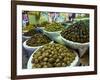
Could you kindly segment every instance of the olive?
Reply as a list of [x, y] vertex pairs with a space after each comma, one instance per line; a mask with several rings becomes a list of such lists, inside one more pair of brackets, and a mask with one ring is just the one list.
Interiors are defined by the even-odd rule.
[[56, 59], [56, 62], [59, 62], [60, 60], [61, 59]]
[[59, 47], [56, 47], [57, 50], [59, 50]]
[[54, 56], [53, 54], [53, 58], [56, 59], [58, 57], [56, 53]]
[[65, 63], [67, 60], [66, 56], [63, 60], [64, 60]]
[[62, 63], [62, 67], [65, 67], [67, 65], [64, 63]]
[[39, 55], [38, 60], [42, 60], [42, 58], [44, 57], [40, 56]]
[[41, 65], [39, 64], [36, 65], [37, 68], [41, 68]]
[[42, 60], [46, 62], [47, 60], [48, 62], [48, 57], [47, 59], [46, 57]]
[[44, 64], [43, 68], [47, 68], [49, 66], [45, 65]]
[[52, 54], [50, 54], [49, 56], [51, 59], [52, 55]]
[[64, 53], [61, 53], [61, 56], [64, 57], [65, 56]]
[[57, 50], [60, 52], [62, 52], [62, 49]]
[[59, 59], [63, 59], [63, 57], [62, 56], [58, 56]]
[[49, 60], [50, 63], [53, 63], [54, 61], [53, 57], [52, 59], [51, 57]]
[[52, 64], [48, 63], [47, 64], [48, 67], [52, 67]]
[[57, 63], [56, 65], [57, 67], [61, 67], [61, 63]]
[[46, 54], [45, 52], [45, 56], [48, 56], [49, 55], [48, 51]]
[[54, 51], [51, 51], [51, 54], [54, 54]]
[[35, 58], [34, 63], [38, 63], [38, 59], [36, 59]]

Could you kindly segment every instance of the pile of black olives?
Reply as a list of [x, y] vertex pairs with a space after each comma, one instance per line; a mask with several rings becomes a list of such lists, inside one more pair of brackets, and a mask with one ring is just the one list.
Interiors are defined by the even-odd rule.
[[59, 67], [63, 67], [70, 66], [71, 63], [75, 60], [76, 54], [73, 52], [75, 51], [73, 51], [68, 48], [67, 48], [63, 45], [55, 43], [51, 44], [48, 44], [44, 45], [44, 46], [34, 53], [33, 57], [31, 63], [32, 61], [32, 68], [44, 68]]
[[24, 33], [24, 36], [32, 36], [37, 33], [35, 29], [33, 29], [29, 30], [29, 31]]
[[60, 23], [56, 23], [54, 22], [52, 23], [47, 25], [45, 29], [47, 31], [52, 32], [56, 31], [60, 31], [64, 30], [64, 28]]
[[40, 33], [37, 33], [31, 37], [26, 43], [26, 45], [34, 47], [37, 46], [41, 46], [45, 44], [52, 42], [51, 41], [48, 37]]
[[84, 43], [89, 42], [89, 22], [87, 21], [88, 22], [79, 21], [75, 23], [63, 31], [62, 30], [61, 34], [65, 39], [75, 42]]

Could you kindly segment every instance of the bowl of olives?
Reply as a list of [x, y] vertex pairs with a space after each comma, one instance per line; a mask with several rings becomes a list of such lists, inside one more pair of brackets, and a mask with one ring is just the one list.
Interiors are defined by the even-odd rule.
[[31, 39], [26, 40], [23, 44], [23, 46], [27, 51], [32, 52], [45, 44], [52, 43], [54, 42], [52, 41], [46, 36], [40, 33], [37, 33], [30, 38]]
[[45, 26], [45, 29], [43, 31], [44, 34], [51, 38], [53, 39], [51, 40], [56, 40], [57, 37], [60, 36], [60, 33], [63, 29], [64, 31], [64, 26], [63, 26], [59, 23], [54, 23], [56, 22], [49, 24], [48, 24], [46, 28]]
[[45, 28], [45, 30], [49, 32], [53, 32], [60, 31], [64, 30], [64, 25], [63, 27], [61, 23], [52, 22], [54, 23], [48, 24]]
[[85, 52], [89, 46], [89, 23], [87, 20], [87, 24], [83, 21], [79, 21], [75, 23], [66, 29], [61, 32], [62, 39], [65, 44], [66, 45], [74, 49], [78, 49], [81, 57]]
[[29, 31], [23, 33], [22, 36], [22, 37], [24, 41], [32, 37], [33, 35], [37, 33], [37, 31], [35, 29], [34, 27], [34, 29], [30, 29]]
[[62, 67], [75, 66], [79, 65], [79, 59], [78, 55], [74, 50], [70, 49], [63, 45], [55, 43], [51, 44], [47, 44], [38, 49], [34, 52], [32, 54], [29, 59], [29, 60], [27, 64], [27, 68], [29, 69], [40, 68], [49, 68]]
[[25, 33], [23, 32], [27, 32], [32, 29], [36, 27], [32, 24], [30, 24], [22, 28], [22, 32]]

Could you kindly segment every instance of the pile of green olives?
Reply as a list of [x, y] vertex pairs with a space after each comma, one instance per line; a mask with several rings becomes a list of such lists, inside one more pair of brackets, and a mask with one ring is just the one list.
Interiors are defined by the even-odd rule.
[[28, 31], [36, 27], [31, 24], [28, 25], [22, 28], [23, 33], [24, 31]]
[[72, 25], [66, 29], [61, 32], [61, 34], [65, 39], [75, 42], [84, 43], [89, 42], [89, 24], [88, 20], [87, 23], [82, 21], [78, 21], [80, 22], [77, 22]]
[[43, 27], [45, 27], [50, 24], [49, 22], [45, 21], [46, 22], [42, 22], [41, 25]]
[[32, 57], [32, 62], [31, 60], [32, 64], [32, 68], [44, 68], [59, 67], [63, 67], [70, 66], [70, 65], [75, 59], [76, 55], [73, 50], [70, 49], [63, 45], [55, 43], [51, 44], [47, 44], [43, 46], [43, 47], [36, 51]]
[[45, 27], [45, 30], [51, 32], [60, 31], [64, 30], [64, 28], [60, 23], [56, 23], [54, 22], [52, 23], [47, 25], [47, 27]]
[[37, 46], [42, 46], [43, 45], [51, 42], [51, 40], [46, 36], [41, 33], [37, 33], [33, 35], [26, 43], [26, 45], [34, 47]]

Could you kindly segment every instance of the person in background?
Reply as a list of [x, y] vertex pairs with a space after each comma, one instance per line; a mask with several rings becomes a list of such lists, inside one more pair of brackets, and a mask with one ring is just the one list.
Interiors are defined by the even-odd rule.
[[50, 24], [51, 23], [56, 21], [58, 16], [59, 16], [59, 13], [55, 12], [50, 12], [48, 13], [49, 19]]
[[22, 26], [25, 27], [29, 24], [29, 20], [28, 17], [27, 12], [23, 12], [22, 15]]
[[54, 19], [54, 21], [57, 21], [57, 19], [59, 16], [59, 12], [55, 12]]
[[74, 13], [69, 13], [69, 21], [73, 21], [74, 19], [76, 14]]

